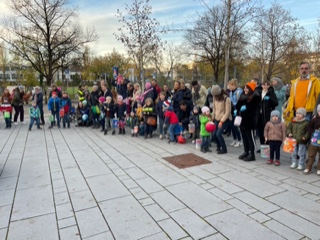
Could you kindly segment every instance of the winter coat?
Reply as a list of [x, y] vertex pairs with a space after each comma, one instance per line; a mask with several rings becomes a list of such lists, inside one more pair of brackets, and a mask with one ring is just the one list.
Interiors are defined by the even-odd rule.
[[116, 104], [115, 105], [114, 112], [117, 116], [118, 119], [123, 120], [125, 119], [126, 115], [126, 105], [123, 101], [123, 103], [119, 105], [118, 103]]
[[52, 113], [56, 113], [59, 112], [60, 108], [60, 100], [57, 96], [56, 98], [51, 97], [48, 102], [48, 110], [54, 112]]
[[60, 100], [60, 109], [62, 109], [63, 108], [65, 113], [67, 114], [67, 112], [68, 114], [71, 108], [71, 101], [69, 97], [65, 98], [62, 97]]
[[177, 113], [180, 109], [179, 102], [184, 99], [184, 92], [180, 89], [177, 90], [177, 91], [173, 93], [172, 101], [172, 105], [175, 113]]
[[184, 124], [185, 123], [189, 123], [190, 113], [191, 115], [191, 110], [190, 106], [187, 105], [186, 110], [184, 111], [180, 109], [177, 114], [178, 118], [180, 123]]
[[261, 126], [265, 126], [268, 121], [270, 121], [271, 117], [271, 111], [273, 111], [278, 104], [278, 101], [276, 95], [275, 95], [273, 87], [269, 86], [268, 91], [264, 97], [259, 104], [259, 116], [258, 120], [261, 125]]
[[315, 118], [311, 119], [311, 120], [308, 125], [308, 132], [309, 136], [311, 136], [315, 130], [320, 130], [320, 117], [318, 113], [317, 116]]
[[30, 118], [39, 118], [40, 116], [40, 110], [37, 106], [35, 107], [31, 106], [29, 109]]
[[38, 108], [39, 106], [39, 109], [43, 109], [43, 96], [42, 92], [37, 93], [39, 94], [33, 94], [32, 99], [33, 101], [36, 97], [36, 102]]
[[[308, 140], [309, 136], [308, 129], [309, 122], [305, 119], [298, 121], [295, 117], [289, 124], [286, 131], [287, 135], [292, 134], [292, 137], [296, 140], [298, 144], [306, 144]], [[304, 136], [305, 140], [302, 139]]]
[[[248, 130], [256, 129], [257, 117], [257, 112], [258, 106], [261, 100], [261, 96], [257, 94], [259, 93], [254, 92], [250, 97], [246, 94], [243, 93], [240, 97], [240, 98], [236, 106], [237, 114], [237, 115], [242, 117], [242, 122], [241, 120], [240, 128], [242, 128]], [[246, 110], [242, 111], [242, 113], [240, 110], [242, 106], [246, 106]], [[251, 101], [249, 100], [250, 98], [251, 96]]]
[[172, 124], [178, 124], [179, 122], [179, 120], [177, 116], [174, 111], [172, 106], [171, 106], [164, 112], [165, 120], [165, 124], [169, 125]]
[[156, 112], [159, 117], [159, 119], [164, 119], [163, 104], [164, 101], [163, 101], [159, 99], [156, 105]]
[[234, 90], [229, 92], [229, 97], [231, 101], [232, 105], [231, 106], [231, 111], [233, 111], [234, 110], [236, 105], [237, 105], [238, 99], [239, 101], [241, 94], [242, 96], [243, 90], [242, 88], [237, 88]]
[[278, 101], [278, 105], [275, 108], [276, 111], [277, 109], [280, 113], [280, 116], [282, 116], [282, 109], [284, 104], [286, 100], [286, 88], [283, 84], [282, 80], [280, 79], [279, 78], [278, 83], [274, 88], [274, 92], [276, 96]]
[[267, 139], [269, 142], [270, 140], [277, 141], [284, 141], [286, 137], [286, 128], [284, 124], [284, 123], [279, 120], [278, 122], [269, 121], [265, 126], [264, 131], [264, 136], [268, 138]]
[[225, 96], [224, 99], [225, 100], [219, 101], [216, 99], [215, 98], [213, 106], [212, 115], [214, 120], [220, 121], [223, 123], [227, 121], [228, 119], [231, 120], [232, 120], [231, 109], [231, 101], [229, 97]]
[[[314, 108], [316, 104], [316, 101], [320, 92], [320, 80], [313, 75], [310, 75], [310, 81], [308, 86], [307, 99], [305, 108], [307, 112], [313, 112]], [[294, 105], [295, 97], [293, 97], [297, 94], [299, 94], [299, 90], [297, 89], [296, 88], [298, 81], [300, 81], [300, 77], [296, 79], [292, 81], [291, 80], [292, 86], [290, 92], [290, 96], [286, 110], [290, 112], [291, 111], [295, 110]]]
[[200, 85], [200, 88], [197, 94], [195, 91], [195, 88], [192, 88], [192, 94], [193, 100], [193, 104], [199, 106], [201, 108], [205, 105], [208, 93], [206, 88], [202, 85]]
[[90, 95], [90, 100], [91, 106], [95, 106], [99, 105], [99, 92], [97, 91], [94, 92], [93, 90]]
[[11, 104], [12, 101], [11, 94], [9, 93], [5, 94], [4, 93], [1, 97], [1, 102], [3, 105], [5, 98], [8, 104]]
[[22, 106], [23, 104], [23, 96], [21, 96], [19, 88], [15, 88], [17, 89], [14, 89], [12, 100], [12, 105], [15, 106]]
[[206, 128], [205, 127], [207, 122], [211, 121], [210, 120], [207, 116], [203, 115], [200, 115], [199, 119], [200, 121], [200, 136], [202, 137], [206, 137], [210, 136], [210, 133], [206, 131]]
[[110, 118], [114, 118], [115, 108], [114, 103], [112, 102], [110, 103], [104, 103], [103, 106], [105, 114], [106, 117]]

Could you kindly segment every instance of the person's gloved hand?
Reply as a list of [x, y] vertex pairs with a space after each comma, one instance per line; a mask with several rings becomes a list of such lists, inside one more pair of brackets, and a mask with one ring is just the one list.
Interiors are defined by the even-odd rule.
[[269, 100], [271, 98], [269, 96], [265, 96], [264, 99], [265, 100]]
[[242, 112], [246, 110], [246, 106], [244, 104], [242, 107], [241, 105], [240, 111]]
[[233, 113], [235, 117], [237, 114], [237, 110], [234, 110]]

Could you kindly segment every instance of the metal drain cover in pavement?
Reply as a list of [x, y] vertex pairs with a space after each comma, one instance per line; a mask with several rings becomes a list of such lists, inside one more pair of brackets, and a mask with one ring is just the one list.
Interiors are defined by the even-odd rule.
[[165, 160], [177, 167], [181, 169], [200, 165], [205, 164], [211, 163], [211, 161], [209, 161], [201, 157], [194, 154], [182, 154], [180, 155], [176, 155], [171, 157], [167, 157], [163, 158]]

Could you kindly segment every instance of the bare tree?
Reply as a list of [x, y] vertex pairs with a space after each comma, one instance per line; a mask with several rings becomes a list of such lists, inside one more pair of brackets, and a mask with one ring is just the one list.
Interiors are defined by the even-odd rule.
[[144, 69], [146, 65], [150, 62], [150, 58], [157, 52], [161, 51], [162, 46], [163, 46], [160, 38], [158, 34], [158, 30], [160, 33], [160, 25], [158, 21], [150, 16], [152, 12], [152, 8], [149, 4], [149, 0], [133, 0], [132, 6], [126, 5], [125, 9], [127, 12], [128, 16], [124, 15], [118, 8], [116, 16], [123, 25], [122, 28], [118, 29], [119, 33], [114, 33], [114, 35], [118, 41], [122, 42], [127, 49], [129, 54], [133, 59], [140, 74], [141, 78], [142, 88], [144, 88]]
[[87, 43], [94, 41], [98, 38], [94, 29], [88, 29], [84, 30], [79, 24], [77, 20], [77, 7], [67, 8], [67, 0], [10, 0], [7, 5], [11, 11], [12, 15], [4, 18], [2, 22], [4, 30], [0, 36], [5, 42], [9, 44], [13, 53], [18, 55], [31, 64], [35, 70], [45, 77], [48, 85], [52, 82], [54, 73], [60, 68], [65, 66], [67, 59], [71, 59], [70, 55], [79, 53], [80, 49]]
[[[304, 44], [305, 40], [303, 28], [298, 25], [297, 19], [292, 17], [289, 11], [284, 9], [281, 4], [274, 2], [269, 9], [261, 9], [260, 17], [255, 20], [254, 27], [252, 33], [252, 42], [251, 49], [253, 49], [252, 54], [253, 58], [259, 62], [263, 71], [262, 76], [265, 75], [267, 80], [270, 80], [273, 75], [279, 75], [284, 71], [283, 64], [278, 64], [288, 59], [287, 56], [297, 51], [302, 44]], [[288, 65], [288, 62], [284, 63]]]

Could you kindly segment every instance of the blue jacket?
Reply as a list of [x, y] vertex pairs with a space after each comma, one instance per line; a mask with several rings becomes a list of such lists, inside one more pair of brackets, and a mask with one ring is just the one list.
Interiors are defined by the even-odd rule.
[[66, 97], [68, 98], [63, 98], [63, 96], [60, 100], [60, 108], [64, 108], [66, 114], [67, 113], [70, 111], [71, 107], [71, 102], [70, 98]]
[[48, 110], [54, 112], [59, 112], [60, 108], [60, 100], [57, 96], [56, 98], [51, 97], [48, 102]]

